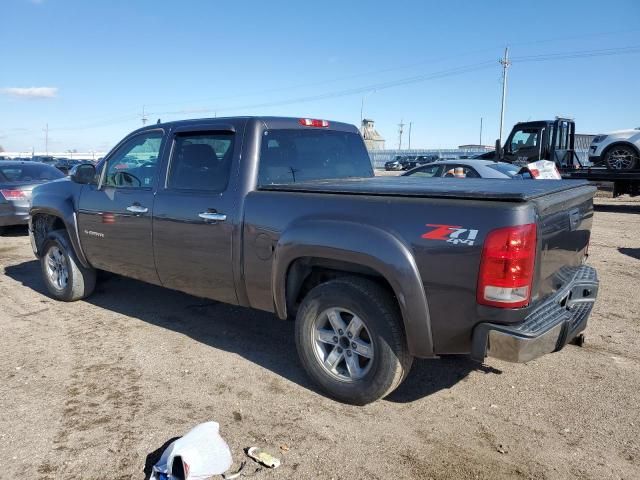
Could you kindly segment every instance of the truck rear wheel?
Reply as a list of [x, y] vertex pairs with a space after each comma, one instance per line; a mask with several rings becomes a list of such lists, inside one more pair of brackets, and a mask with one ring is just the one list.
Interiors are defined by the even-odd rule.
[[71, 246], [69, 238], [66, 232], [62, 230], [51, 231], [44, 244], [42, 250], [41, 265], [44, 281], [51, 296], [58, 300], [70, 302], [85, 298], [94, 291], [96, 280], [96, 273], [94, 269], [83, 267], [78, 260]]
[[322, 284], [312, 289], [304, 299], [298, 311], [296, 321], [296, 346], [302, 363], [309, 376], [329, 395], [343, 402], [359, 405], [367, 404], [386, 396], [398, 387], [410, 369], [413, 359], [408, 350], [400, 315], [396, 303], [387, 291], [372, 281], [357, 277], [343, 277]]
[[604, 160], [607, 168], [613, 170], [629, 170], [635, 168], [638, 162], [637, 153], [632, 147], [621, 145], [616, 145], [606, 152]]

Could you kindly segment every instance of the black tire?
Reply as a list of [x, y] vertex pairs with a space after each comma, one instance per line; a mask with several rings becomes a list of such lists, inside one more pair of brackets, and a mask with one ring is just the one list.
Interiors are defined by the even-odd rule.
[[[96, 281], [96, 271], [92, 268], [85, 268], [78, 260], [72, 247], [67, 232], [61, 229], [50, 232], [42, 247], [41, 266], [43, 279], [48, 291], [52, 297], [58, 300], [69, 302], [83, 299], [92, 293], [95, 287]], [[64, 259], [60, 262], [66, 267], [67, 279], [63, 285], [57, 284], [52, 278], [50, 271], [50, 267], [48, 263], [51, 259], [50, 253], [53, 254], [54, 252]]]
[[630, 170], [638, 167], [638, 152], [633, 147], [625, 145], [612, 145], [607, 151], [604, 156], [604, 162], [607, 169], [614, 170]]
[[3, 236], [6, 230], [6, 227], [4, 226], [0, 226], [0, 236]]
[[[408, 350], [400, 313], [396, 303], [389, 292], [371, 280], [358, 277], [342, 277], [322, 284], [312, 289], [303, 300], [297, 314], [295, 332], [296, 345], [300, 359], [309, 376], [328, 394], [336, 399], [349, 404], [364, 405], [384, 397], [397, 388], [409, 372], [413, 359]], [[315, 334], [318, 322], [323, 313], [335, 308], [350, 311], [361, 320], [367, 330], [366, 334], [373, 348], [373, 355], [371, 359], [364, 359], [367, 363], [366, 372], [362, 378], [342, 380], [327, 370], [319, 356]], [[338, 348], [339, 342], [334, 347], [326, 345], [328, 349]]]

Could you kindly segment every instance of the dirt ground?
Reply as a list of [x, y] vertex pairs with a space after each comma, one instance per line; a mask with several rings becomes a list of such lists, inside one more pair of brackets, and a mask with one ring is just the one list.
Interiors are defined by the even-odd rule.
[[244, 458], [243, 447], [261, 446], [283, 459], [280, 469], [255, 473], [256, 478], [345, 479], [459, 479], [464, 478], [607, 479], [640, 479], [640, 202], [598, 199], [590, 252], [601, 279], [600, 295], [588, 327], [586, 347], [569, 346], [562, 351], [523, 365], [490, 360], [481, 366], [461, 357], [416, 362], [408, 380], [388, 398], [363, 408], [341, 405], [317, 392], [299, 365], [293, 341], [293, 325], [262, 313], [212, 302], [115, 276], [102, 280], [91, 298], [70, 305], [48, 299], [24, 229], [13, 229], [0, 243], [0, 479], [143, 479], [165, 443], [205, 420], [217, 421], [238, 465]]

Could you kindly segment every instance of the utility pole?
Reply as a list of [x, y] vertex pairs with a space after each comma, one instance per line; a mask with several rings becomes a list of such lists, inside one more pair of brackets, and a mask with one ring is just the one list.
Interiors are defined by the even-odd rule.
[[145, 113], [145, 105], [143, 105], [142, 108], [142, 122], [143, 126], [146, 125], [147, 121], [147, 117]]
[[482, 139], [483, 121], [483, 117], [481, 117], [480, 120], [480, 130], [479, 141], [479, 145], [482, 146]]
[[508, 46], [505, 49], [504, 57], [498, 61], [502, 66], [502, 98], [501, 105], [500, 128], [499, 135], [500, 143], [502, 146], [503, 129], [505, 109], [506, 96], [507, 88], [507, 73], [508, 69], [511, 64], [508, 57], [509, 51]]
[[398, 150], [401, 150], [402, 148], [402, 139], [405, 123], [404, 125], [402, 118], [401, 121], [398, 125], [399, 129], [399, 145]]
[[408, 149], [411, 150], [411, 136], [412, 126], [412, 122], [409, 123], [408, 141]]
[[48, 155], [48, 123], [47, 123], [44, 130], [45, 132], [45, 154]]

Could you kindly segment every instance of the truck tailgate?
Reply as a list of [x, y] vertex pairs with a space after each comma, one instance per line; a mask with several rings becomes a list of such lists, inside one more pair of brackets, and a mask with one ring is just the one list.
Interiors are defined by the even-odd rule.
[[587, 185], [533, 199], [538, 216], [538, 238], [539, 254], [536, 261], [537, 283], [534, 287], [534, 299], [546, 297], [561, 287], [566, 272], [574, 269], [582, 264], [589, 244], [593, 215], [593, 199], [595, 188]]

